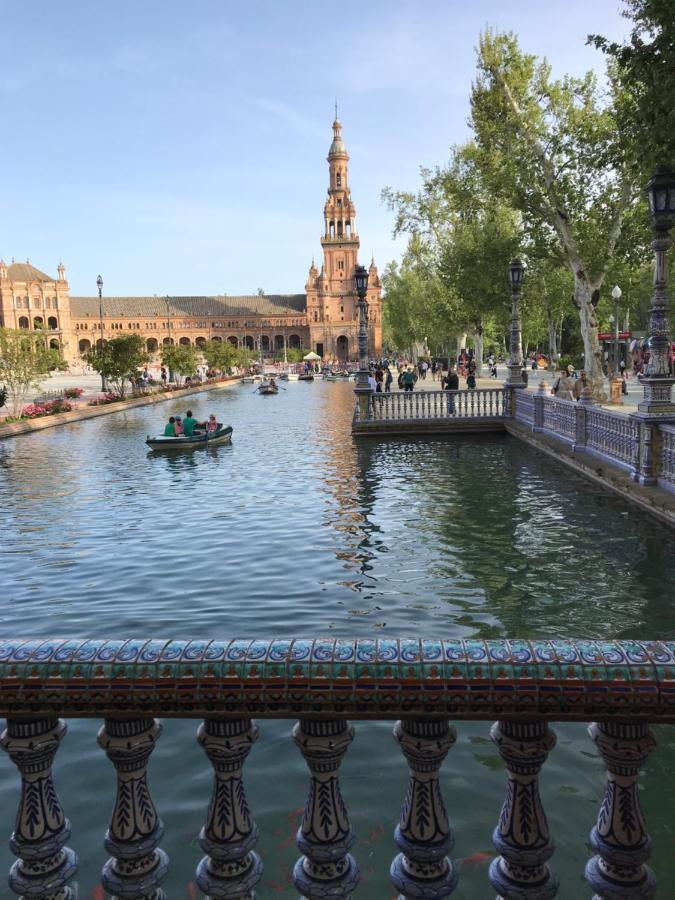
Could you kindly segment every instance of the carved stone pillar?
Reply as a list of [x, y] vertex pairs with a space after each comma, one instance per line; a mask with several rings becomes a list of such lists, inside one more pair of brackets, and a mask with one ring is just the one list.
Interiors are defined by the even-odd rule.
[[243, 765], [258, 735], [258, 728], [248, 719], [228, 721], [208, 719], [199, 727], [198, 738], [214, 768], [215, 779], [213, 792], [208, 811], [206, 824], [200, 832], [200, 843], [207, 856], [202, 859], [197, 870], [197, 882], [201, 890], [214, 900], [253, 900], [255, 887], [262, 876], [262, 860], [253, 850], [258, 838], [258, 829], [250, 814], [242, 780]]
[[401, 852], [394, 860], [391, 869], [391, 879], [400, 892], [399, 900], [441, 900], [453, 893], [458, 881], [458, 872], [447, 856], [454, 845], [454, 836], [450, 827], [438, 780], [438, 773], [443, 761], [456, 739], [456, 731], [445, 721], [408, 721], [398, 721], [394, 728], [394, 735], [408, 761], [410, 777], [400, 820], [395, 832], [395, 841]]
[[637, 781], [639, 770], [657, 743], [645, 723], [604, 722], [590, 724], [589, 733], [598, 748], [607, 768], [606, 787], [597, 822], [590, 835], [591, 845], [598, 855], [593, 857], [586, 866], [585, 877], [595, 892], [593, 900], [647, 900], [656, 894], [656, 881], [653, 871], [644, 864], [650, 855], [651, 842], [647, 833], [639, 800]]
[[[587, 443], [588, 406], [588, 405], [580, 401], [574, 406], [575, 422], [575, 438], [572, 446], [573, 450], [586, 447]], [[590, 397], [591, 402], [592, 404], [592, 397]]]
[[533, 424], [532, 428], [533, 432], [538, 433], [542, 432], [544, 427], [544, 399], [546, 388], [547, 387], [544, 381], [542, 380], [539, 385], [539, 390], [533, 397]]
[[41, 900], [74, 900], [74, 895], [67, 884], [77, 870], [78, 862], [75, 853], [64, 845], [70, 836], [70, 823], [66, 818], [55, 790], [52, 777], [52, 765], [59, 744], [66, 732], [64, 720], [45, 718], [31, 721], [9, 720], [0, 740], [0, 744], [18, 768], [22, 778], [21, 797], [14, 829], [10, 841], [10, 849], [20, 859], [10, 868], [9, 885], [13, 892], [23, 897]]
[[302, 720], [293, 728], [293, 737], [306, 760], [311, 774], [309, 793], [301, 825], [297, 833], [297, 846], [303, 854], [293, 869], [294, 884], [305, 900], [349, 900], [360, 878], [358, 866], [349, 851], [355, 839], [341, 794], [337, 773], [342, 759], [353, 739], [354, 729], [344, 720]]
[[559, 881], [547, 864], [554, 850], [539, 793], [538, 780], [539, 772], [555, 742], [555, 736], [544, 721], [526, 722], [501, 721], [492, 726], [491, 735], [506, 765], [508, 776], [507, 796], [502, 808], [498, 824], [493, 833], [493, 843], [501, 855], [490, 864], [489, 879], [500, 900], [548, 900], [556, 895]]
[[136, 719], [128, 720], [106, 719], [98, 735], [98, 741], [117, 770], [117, 793], [109, 829], [106, 834], [105, 845], [112, 858], [105, 864], [102, 874], [103, 887], [113, 896], [113, 900], [164, 900], [164, 893], [159, 887], [168, 870], [168, 857], [158, 846], [163, 833], [163, 824], [157, 813], [148, 788], [146, 774], [148, 759], [161, 732], [161, 725], [156, 719]]

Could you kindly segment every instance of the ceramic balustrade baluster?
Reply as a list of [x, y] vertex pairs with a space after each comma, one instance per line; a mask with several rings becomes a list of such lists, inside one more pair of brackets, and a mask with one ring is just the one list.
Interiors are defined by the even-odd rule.
[[605, 763], [607, 771], [605, 790], [597, 822], [590, 835], [590, 842], [597, 854], [587, 863], [585, 876], [595, 893], [593, 900], [648, 900], [656, 895], [656, 876], [645, 863], [651, 852], [651, 842], [647, 832], [638, 794], [638, 772], [657, 744], [646, 723], [599, 722], [591, 724], [588, 730]]
[[498, 824], [493, 833], [493, 842], [500, 855], [490, 864], [489, 875], [490, 882], [498, 894], [498, 900], [549, 900], [557, 894], [558, 880], [547, 864], [555, 849], [549, 835], [548, 825], [539, 794], [538, 778], [539, 772], [555, 742], [555, 737], [546, 722], [499, 721], [492, 726], [491, 735], [508, 770], [508, 789]]
[[66, 732], [65, 722], [54, 717], [24, 721], [9, 719], [0, 739], [0, 745], [8, 754], [21, 774], [21, 796], [14, 829], [10, 841], [10, 849], [19, 858], [10, 869], [9, 888], [22, 898], [38, 900], [74, 900], [75, 896], [68, 883], [76, 872], [78, 865], [77, 855], [65, 845], [70, 835], [70, 822], [66, 819], [53, 783], [52, 772], [53, 759]]
[[163, 824], [157, 813], [147, 785], [147, 763], [162, 730], [160, 723], [155, 719], [106, 720], [98, 735], [98, 741], [115, 767], [117, 774], [117, 793], [110, 826], [106, 834], [105, 845], [112, 858], [107, 861], [102, 872], [103, 887], [116, 900], [164, 900], [165, 895], [160, 886], [168, 871], [168, 857], [158, 846], [163, 833]]
[[337, 773], [342, 759], [353, 739], [354, 729], [344, 720], [300, 720], [293, 729], [293, 737], [306, 760], [311, 773], [309, 793], [302, 820], [296, 839], [298, 847], [303, 854], [294, 867], [293, 882], [304, 900], [349, 900], [360, 879], [358, 866], [349, 851], [355, 840], [341, 792]]
[[446, 810], [440, 789], [438, 774], [443, 761], [456, 739], [456, 733], [446, 720], [415, 721], [406, 720], [397, 722], [394, 729], [394, 735], [408, 761], [410, 776], [399, 823], [395, 832], [395, 841], [400, 851], [391, 865], [391, 880], [400, 893], [399, 900], [441, 900], [451, 895], [457, 885], [459, 874], [455, 865], [447, 857], [454, 845], [454, 836], [449, 824]]
[[258, 840], [258, 829], [250, 814], [242, 779], [243, 766], [258, 735], [258, 728], [250, 719], [228, 720], [206, 719], [198, 730], [198, 741], [205, 751], [214, 769], [214, 785], [206, 822], [199, 835], [200, 845], [207, 855], [198, 865], [196, 876], [198, 886], [212, 900], [253, 900], [255, 888], [262, 876], [263, 866], [260, 857], [253, 850]]

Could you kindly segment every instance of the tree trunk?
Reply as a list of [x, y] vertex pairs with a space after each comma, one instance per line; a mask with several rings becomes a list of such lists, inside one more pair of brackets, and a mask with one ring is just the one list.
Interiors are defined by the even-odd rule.
[[607, 398], [604, 388], [604, 378], [601, 349], [598, 339], [598, 324], [596, 307], [593, 302], [593, 296], [594, 290], [599, 289], [600, 285], [592, 285], [582, 270], [576, 270], [574, 274], [574, 302], [579, 312], [581, 331], [584, 347], [584, 362], [585, 368], [592, 385], [593, 398], [595, 402], [605, 402]]
[[475, 355], [474, 357], [476, 365], [476, 376], [479, 377], [482, 375], [483, 347], [482, 328], [479, 328], [474, 334], [474, 339]]
[[456, 358], [459, 359], [461, 350], [466, 348], [467, 333], [462, 333], [457, 336], [457, 341]]
[[559, 355], [558, 350], [557, 331], [556, 322], [547, 313], [547, 319], [549, 342], [549, 354], [551, 358], [552, 364], [554, 367], [556, 365]]

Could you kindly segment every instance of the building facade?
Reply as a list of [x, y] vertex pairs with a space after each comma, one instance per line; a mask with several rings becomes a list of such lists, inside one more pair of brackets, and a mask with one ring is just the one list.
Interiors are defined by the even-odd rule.
[[[209, 340], [224, 340], [270, 357], [288, 347], [313, 351], [323, 358], [345, 361], [358, 358], [358, 308], [353, 279], [360, 245], [356, 224], [356, 213], [349, 186], [348, 155], [342, 137], [342, 123], [336, 118], [333, 124], [333, 140], [328, 151], [329, 182], [321, 241], [323, 259], [320, 272], [312, 261], [303, 294], [290, 295], [151, 297], [71, 297], [62, 262], [54, 279], [27, 262], [6, 264], [0, 259], [0, 324], [9, 328], [46, 329], [50, 346], [60, 349], [69, 364], [76, 364], [83, 353], [102, 342], [128, 332], [141, 335], [150, 354], [157, 354], [163, 344], [201, 345]], [[381, 284], [374, 259], [369, 268], [368, 305], [369, 354], [378, 357], [382, 350]]]

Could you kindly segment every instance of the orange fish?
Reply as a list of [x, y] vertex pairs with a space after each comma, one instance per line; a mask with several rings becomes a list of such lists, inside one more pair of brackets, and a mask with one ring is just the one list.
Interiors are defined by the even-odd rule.
[[483, 863], [492, 859], [492, 854], [487, 852], [478, 851], [467, 857], [462, 861], [462, 867], [473, 864], [478, 863]]

